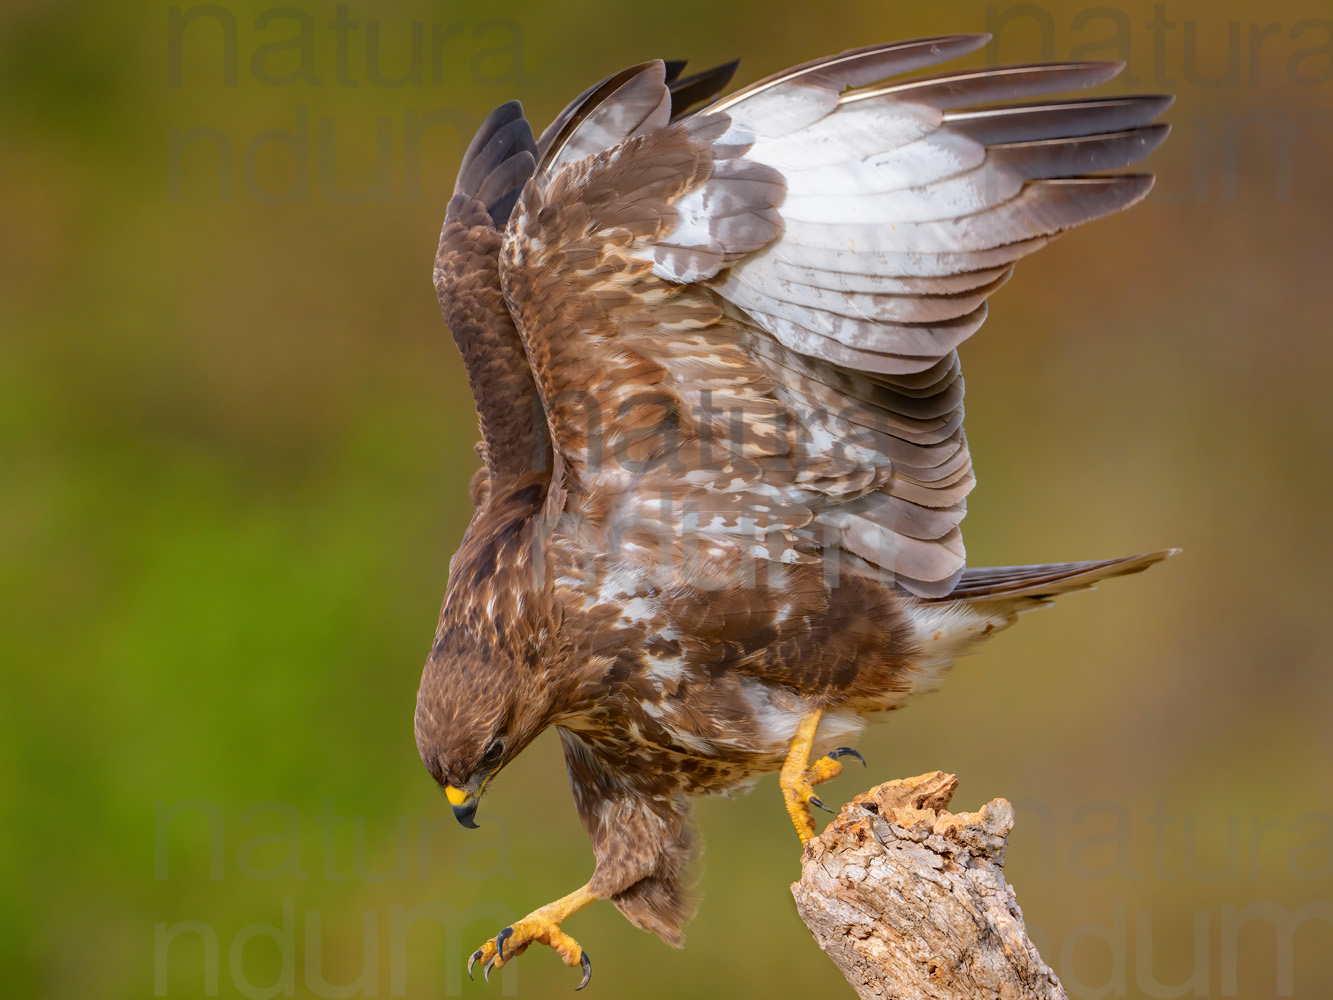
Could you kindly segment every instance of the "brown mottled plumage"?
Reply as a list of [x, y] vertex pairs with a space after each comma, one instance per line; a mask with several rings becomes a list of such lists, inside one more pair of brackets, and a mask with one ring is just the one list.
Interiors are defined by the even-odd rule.
[[691, 907], [683, 879], [693, 852], [689, 797], [731, 791], [777, 769], [797, 832], [809, 836], [813, 785], [838, 771], [836, 746], [934, 680], [961, 652], [1057, 594], [1145, 568], [1168, 552], [1099, 562], [966, 570], [959, 527], [973, 479], [962, 424], [962, 382], [955, 348], [984, 321], [987, 297], [1009, 278], [1014, 262], [1065, 229], [1130, 205], [1148, 192], [1150, 177], [1092, 173], [1129, 165], [1159, 144], [1166, 127], [1148, 124], [1169, 102], [1157, 97], [1006, 103], [1106, 81], [1119, 67], [1098, 63], [974, 70], [903, 80], [898, 76], [976, 49], [985, 37], [961, 36], [861, 49], [795, 68], [688, 115], [723, 87], [735, 64], [680, 81], [681, 64], [643, 63], [588, 89], [536, 140], [515, 102], [496, 109], [467, 151], [441, 237], [434, 280], [476, 396], [485, 468], [472, 485], [476, 512], [457, 555], [418, 699], [416, 734], [422, 758], [467, 826], [490, 778], [548, 726], [558, 726], [579, 813], [592, 841], [597, 865], [587, 886], [515, 923], [477, 951], [489, 970], [539, 940], [588, 972], [588, 957], [558, 924], [592, 899], [610, 899], [633, 922], [678, 945]]

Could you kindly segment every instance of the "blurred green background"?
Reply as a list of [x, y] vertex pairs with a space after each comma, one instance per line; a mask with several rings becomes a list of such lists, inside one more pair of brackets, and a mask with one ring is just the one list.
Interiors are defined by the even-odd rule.
[[[874, 781], [941, 768], [961, 775], [957, 809], [1006, 795], [1020, 806], [1008, 871], [1038, 945], [1075, 996], [1333, 996], [1333, 678], [1329, 665], [1333, 195], [1333, 10], [1325, 3], [1026, 4], [926, 3], [587, 5], [395, 3], [295, 7], [9, 2], [0, 11], [0, 332], [0, 630], [6, 679], [0, 721], [0, 967], [13, 997], [565, 995], [576, 975], [538, 948], [487, 987], [460, 979], [465, 956], [502, 923], [582, 883], [592, 861], [549, 733], [490, 792], [476, 834], [459, 830], [415, 755], [411, 711], [453, 548], [466, 524], [475, 432], [467, 386], [430, 286], [431, 258], [458, 159], [476, 121], [513, 96], [541, 123], [593, 79], [648, 57], [688, 57], [697, 68], [742, 56], [741, 82], [844, 47], [919, 35], [1000, 28], [997, 40], [972, 62], [1127, 57], [1129, 72], [1106, 92], [1175, 91], [1174, 135], [1149, 163], [1161, 180], [1147, 204], [1073, 234], [1024, 264], [964, 353], [978, 478], [966, 537], [974, 564], [1093, 558], [1179, 544], [1183, 557], [1031, 617], [862, 741], [871, 767], [830, 787], [843, 800]], [[702, 909], [680, 954], [598, 905], [569, 922], [595, 961], [594, 994], [605, 997], [851, 995], [798, 920], [788, 892], [799, 857], [772, 778], [747, 797], [699, 804], [706, 849]]]

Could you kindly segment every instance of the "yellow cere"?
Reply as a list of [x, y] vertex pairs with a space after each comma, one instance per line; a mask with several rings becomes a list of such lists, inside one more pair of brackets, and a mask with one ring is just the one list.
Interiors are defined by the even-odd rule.
[[460, 806], [465, 804], [471, 799], [467, 792], [451, 785], [445, 787], [445, 795], [452, 806]]

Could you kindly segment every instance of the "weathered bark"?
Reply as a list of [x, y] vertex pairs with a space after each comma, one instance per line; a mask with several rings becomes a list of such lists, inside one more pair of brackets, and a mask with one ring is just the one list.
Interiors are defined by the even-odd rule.
[[994, 799], [975, 813], [951, 814], [945, 810], [957, 785], [957, 777], [938, 772], [879, 785], [848, 803], [829, 827], [805, 847], [802, 878], [791, 886], [800, 913], [818, 943], [862, 998], [977, 1000], [984, 998], [1067, 1000], [1067, 994], [1029, 940], [1015, 896], [1003, 877], [1005, 843], [1013, 824], [1013, 809], [1005, 799]]

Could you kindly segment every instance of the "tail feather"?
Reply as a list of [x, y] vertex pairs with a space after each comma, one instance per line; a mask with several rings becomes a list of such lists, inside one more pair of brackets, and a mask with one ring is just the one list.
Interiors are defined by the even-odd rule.
[[1103, 560], [1019, 566], [969, 568], [965, 570], [958, 584], [948, 595], [933, 599], [931, 603], [970, 603], [1005, 602], [1020, 598], [1042, 603], [1061, 594], [1093, 587], [1103, 579], [1137, 573], [1179, 552], [1175, 547], [1149, 553]]
[[1167, 549], [1150, 553], [1105, 560], [1008, 567], [968, 568], [951, 594], [938, 598], [920, 599], [907, 609], [919, 650], [908, 693], [933, 689], [958, 657], [974, 650], [983, 640], [1013, 625], [1021, 613], [1051, 604], [1055, 596], [1092, 587], [1105, 578], [1137, 573], [1181, 550]]

